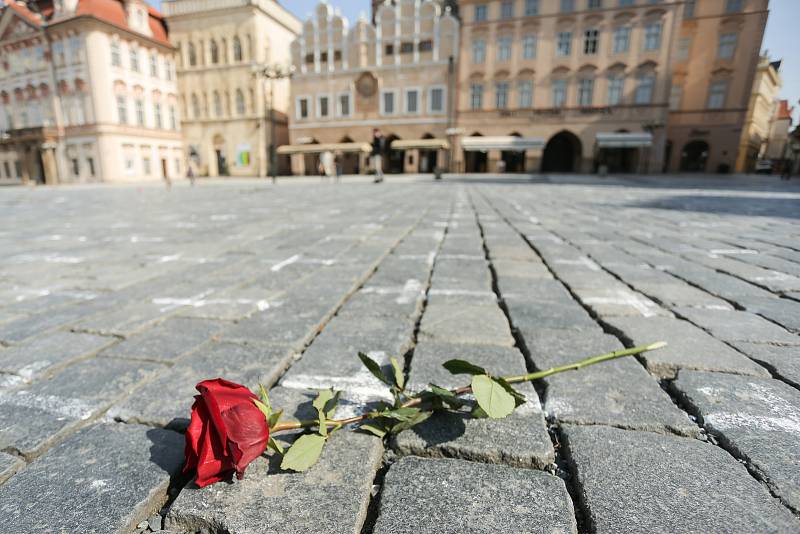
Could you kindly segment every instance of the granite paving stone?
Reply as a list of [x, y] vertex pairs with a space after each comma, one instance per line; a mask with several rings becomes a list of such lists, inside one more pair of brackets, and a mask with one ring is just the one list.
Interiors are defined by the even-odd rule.
[[106, 358], [119, 358], [149, 360], [163, 362], [174, 362], [224, 330], [227, 325], [219, 321], [174, 317], [140, 334], [133, 336], [102, 352], [100, 356]]
[[778, 375], [787, 382], [793, 383], [796, 387], [800, 388], [800, 348], [793, 346], [782, 346], [742, 342], [734, 342], [733, 346], [755, 361], [758, 362]]
[[459, 343], [490, 344], [513, 347], [514, 341], [509, 328], [507, 319], [498, 306], [485, 304], [475, 304], [471, 305], [461, 304], [431, 303], [427, 308], [422, 320], [420, 331], [420, 338], [436, 341]]
[[747, 312], [728, 310], [700, 310], [688, 308], [677, 308], [675, 313], [686, 318], [709, 332], [715, 337], [727, 342], [752, 342], [795, 346], [800, 345], [800, 336], [793, 334], [785, 329], [757, 315]]
[[49, 534], [55, 532], [73, 532], [107, 534], [114, 533], [127, 534], [166, 503], [169, 479], [178, 473], [183, 461], [183, 437], [175, 432], [136, 425], [100, 424], [81, 430], [0, 486], [0, 513], [3, 517], [3, 529], [8, 532]]
[[573, 506], [563, 481], [556, 477], [540, 471], [469, 462], [456, 459], [425, 459], [411, 457], [400, 460], [391, 466], [385, 478], [378, 518], [373, 531], [377, 534], [392, 534], [430, 532], [453, 534], [465, 532], [475, 533], [520, 532], [577, 533]]
[[667, 532], [676, 533], [715, 532], [738, 533], [791, 533], [800, 530], [800, 520], [784, 507], [730, 455], [719, 447], [693, 439], [599, 426], [579, 426], [565, 425], [562, 429], [568, 463], [576, 475], [579, 495], [593, 531], [600, 533], [620, 532], [637, 533]]
[[738, 457], [744, 459], [750, 468], [756, 472], [791, 509], [800, 513], [800, 467], [797, 460], [800, 455], [800, 391], [777, 380], [704, 372], [682, 371], [673, 385], [707, 429]]
[[773, 296], [758, 297], [740, 299], [738, 302], [743, 305], [746, 311], [760, 315], [771, 321], [776, 323], [795, 334], [800, 334], [800, 302], [785, 298], [777, 298]]
[[12, 476], [25, 465], [24, 461], [17, 456], [12, 455], [0, 452], [0, 485]]
[[[633, 317], [616, 317], [608, 319], [609, 324], [623, 336], [637, 346], [660, 341], [668, 342], [668, 346], [657, 351], [642, 354], [640, 358], [645, 362], [649, 371], [661, 377], [668, 378], [674, 377], [679, 369], [703, 370], [760, 376], [769, 376], [768, 371], [742, 354], [688, 322], [677, 319], [660, 317], [641, 318]], [[692, 310], [699, 314], [708, 313], [712, 310]]]

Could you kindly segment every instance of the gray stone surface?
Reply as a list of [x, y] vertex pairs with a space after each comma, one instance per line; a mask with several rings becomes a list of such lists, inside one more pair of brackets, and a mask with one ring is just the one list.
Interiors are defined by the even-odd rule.
[[740, 311], [714, 310], [700, 310], [688, 308], [678, 308], [676, 312], [706, 330], [719, 339], [729, 342], [750, 342], [800, 346], [800, 337], [769, 321], [757, 315]]
[[12, 455], [0, 452], [0, 485], [16, 473], [20, 469], [26, 464], [17, 456]]
[[[706, 370], [760, 376], [769, 376], [768, 371], [742, 354], [688, 322], [676, 319], [658, 317], [644, 318], [619, 318], [609, 318], [608, 322], [625, 337], [637, 345], [649, 344], [658, 341], [666, 341], [668, 346], [660, 350], [643, 354], [641, 358], [645, 361], [649, 371], [661, 377], [674, 377], [679, 369]], [[699, 316], [712, 310], [697, 310]]]
[[569, 330], [596, 329], [598, 324], [578, 303], [573, 300], [546, 302], [529, 302], [510, 300], [506, 304], [510, 318], [515, 328], [520, 330], [534, 328], [559, 329]]
[[171, 368], [161, 370], [156, 377], [109, 411], [110, 416], [123, 421], [151, 424], [183, 430], [187, 426], [194, 395], [198, 394], [194, 386], [201, 381], [222, 377], [228, 380], [245, 385], [255, 390], [259, 383], [271, 388], [292, 360], [293, 353], [285, 346], [246, 346], [224, 342], [210, 342], [177, 363]]
[[746, 311], [760, 315], [782, 326], [791, 332], [796, 334], [800, 334], [800, 302], [785, 298], [777, 298], [771, 297], [751, 298], [742, 299], [738, 301], [744, 305]]
[[109, 533], [128, 533], [164, 504], [170, 477], [178, 473], [183, 459], [183, 438], [178, 433], [135, 425], [110, 423], [98, 425], [82, 430], [13, 477], [0, 487], [0, 512], [3, 518], [3, 530], [8, 532], [49, 534], [54, 532]]
[[684, 397], [686, 403], [710, 432], [738, 457], [746, 460], [749, 467], [757, 473], [790, 508], [800, 512], [800, 428], [800, 391], [777, 380], [712, 373], [682, 371], [673, 385]]
[[782, 346], [741, 342], [736, 342], [732, 344], [739, 350], [755, 361], [758, 362], [785, 380], [792, 383], [800, 389], [800, 348], [793, 346]]
[[452, 534], [467, 532], [474, 533], [519, 532], [577, 533], [572, 503], [562, 479], [538, 471], [475, 463], [452, 459], [422, 459], [410, 457], [402, 459], [391, 466], [384, 481], [379, 514], [374, 530], [376, 534], [390, 534], [433, 532]]
[[427, 308], [422, 320], [420, 331], [420, 338], [436, 341], [459, 343], [489, 344], [513, 347], [514, 341], [510, 331], [507, 319], [498, 306], [494, 305], [466, 305], [438, 303], [431, 303]]
[[603, 426], [566, 426], [562, 427], [569, 466], [577, 475], [578, 491], [593, 530], [599, 533], [612, 532], [645, 533], [660, 532], [683, 533], [707, 532], [746, 533], [758, 532], [785, 533], [798, 532], [800, 520], [784, 507], [730, 455], [718, 447], [693, 439], [611, 428]]
[[202, 319], [180, 318], [172, 318], [143, 333], [130, 338], [101, 353], [101, 357], [112, 358], [122, 358], [172, 362], [195, 349], [215, 335], [220, 333], [225, 327], [223, 323]]

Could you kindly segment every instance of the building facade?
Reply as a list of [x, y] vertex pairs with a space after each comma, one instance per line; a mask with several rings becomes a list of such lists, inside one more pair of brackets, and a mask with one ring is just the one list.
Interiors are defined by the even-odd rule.
[[182, 176], [183, 159], [173, 47], [168, 42], [166, 25], [160, 15], [141, 0], [68, 0], [32, 3], [31, 9], [20, 3], [4, 0], [0, 26], [0, 180], [46, 183], [135, 180], [149, 180]]
[[296, 174], [313, 174], [317, 172], [314, 154], [328, 147], [341, 153], [344, 173], [365, 172], [373, 128], [381, 129], [390, 148], [383, 168], [388, 172], [429, 172], [446, 165], [447, 129], [453, 125], [454, 115], [452, 93], [459, 50], [459, 24], [457, 19], [437, 2], [426, 0], [399, 0], [393, 4], [385, 3], [378, 7], [375, 25], [363, 19], [351, 26], [325, 2], [319, 4], [313, 18], [304, 23], [302, 35], [291, 45], [294, 73], [292, 80], [293, 115], [290, 128], [292, 161], [292, 171]]
[[[290, 64], [289, 45], [300, 32], [301, 22], [275, 0], [221, 0], [213, 2], [202, 0], [164, 0], [162, 8], [169, 24], [172, 41], [178, 49], [178, 72], [184, 135], [190, 160], [198, 174], [208, 176], [266, 176], [269, 171], [270, 144], [280, 145], [288, 142], [289, 81], [285, 79], [269, 82], [257, 76], [257, 72], [269, 66]], [[271, 139], [274, 130], [276, 139]]]
[[768, 0], [687, 0], [685, 4], [675, 51], [670, 110], [667, 135], [669, 140], [667, 169], [671, 171], [721, 173], [747, 170], [755, 163], [760, 145], [745, 126], [753, 92], [754, 82], [760, 61], [760, 50], [768, 14]]
[[[742, 132], [742, 136], [738, 153], [736, 171], [750, 173], [754, 171], [758, 160], [765, 156], [770, 139], [773, 134], [773, 121], [777, 118], [779, 103], [778, 96], [783, 85], [779, 71], [781, 61], [772, 62], [766, 57], [761, 57], [755, 77]], [[784, 140], [788, 134], [787, 128]]]

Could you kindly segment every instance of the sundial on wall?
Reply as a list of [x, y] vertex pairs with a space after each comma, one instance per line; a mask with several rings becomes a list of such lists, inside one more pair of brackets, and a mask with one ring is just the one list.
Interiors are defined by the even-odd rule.
[[377, 79], [371, 72], [362, 73], [356, 81], [356, 89], [359, 95], [364, 98], [370, 98], [375, 95], [377, 88]]

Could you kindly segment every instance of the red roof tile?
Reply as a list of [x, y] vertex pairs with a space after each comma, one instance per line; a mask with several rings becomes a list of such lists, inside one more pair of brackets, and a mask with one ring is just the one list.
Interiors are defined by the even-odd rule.
[[2, 3], [7, 6], [28, 22], [37, 27], [39, 27], [41, 23], [40, 18], [35, 14], [31, 11], [25, 5], [19, 4], [14, 0], [2, 0]]
[[783, 120], [787, 119], [791, 120], [794, 108], [790, 108], [788, 100], [780, 100], [776, 118], [779, 120]]

